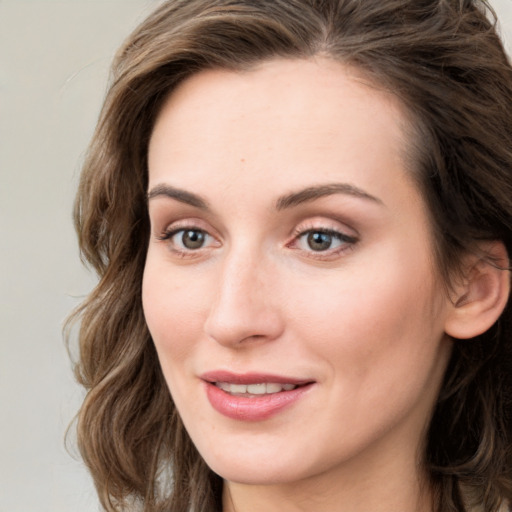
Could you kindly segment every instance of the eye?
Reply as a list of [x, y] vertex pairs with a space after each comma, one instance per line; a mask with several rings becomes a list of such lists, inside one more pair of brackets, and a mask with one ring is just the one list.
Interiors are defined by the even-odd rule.
[[333, 243], [337, 241], [335, 237], [330, 233], [322, 232], [316, 231], [318, 232], [310, 232], [302, 236], [306, 236], [306, 243], [309, 248], [314, 251], [324, 251], [329, 249], [332, 247]]
[[205, 231], [200, 229], [191, 227], [192, 228], [179, 228], [168, 231], [162, 236], [158, 238], [161, 240], [168, 241], [172, 250], [179, 253], [183, 253], [191, 251], [196, 251], [205, 248], [214, 244], [215, 239]]
[[357, 242], [357, 238], [353, 237], [332, 229], [311, 229], [299, 232], [295, 237], [294, 241], [291, 246], [307, 253], [315, 253], [319, 256], [335, 256], [352, 247]]
[[177, 231], [174, 236], [175, 242], [179, 244], [186, 249], [193, 250], [201, 248], [206, 243], [208, 236], [204, 231], [190, 229]]

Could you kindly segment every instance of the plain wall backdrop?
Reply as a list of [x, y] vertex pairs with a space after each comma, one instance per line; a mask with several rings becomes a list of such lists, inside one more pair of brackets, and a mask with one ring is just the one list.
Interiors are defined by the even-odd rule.
[[[0, 301], [0, 512], [90, 512], [100, 510], [90, 478], [79, 460], [70, 456], [64, 448], [65, 430], [78, 409], [83, 393], [75, 383], [61, 332], [64, 319], [94, 285], [94, 277], [81, 266], [71, 218], [72, 203], [85, 150], [95, 124], [106, 88], [109, 64], [115, 51], [134, 26], [156, 6], [156, 0], [0, 0]], [[512, 45], [512, 0], [491, 0], [500, 18], [504, 36]]]

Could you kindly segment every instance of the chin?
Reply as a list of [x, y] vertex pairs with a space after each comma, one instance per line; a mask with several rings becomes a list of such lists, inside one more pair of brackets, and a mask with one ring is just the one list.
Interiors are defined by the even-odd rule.
[[250, 464], [243, 461], [232, 461], [215, 461], [208, 465], [215, 473], [225, 480], [235, 483], [247, 485], [267, 485], [284, 484], [301, 479], [300, 475], [294, 473], [290, 467], [285, 467], [276, 466], [276, 461], [261, 462], [257, 464]]
[[225, 480], [237, 483], [251, 485], [265, 485], [284, 484], [301, 480], [322, 471], [322, 469], [311, 452], [307, 460], [304, 456], [304, 447], [296, 447], [274, 446], [270, 443], [266, 446], [253, 446], [253, 449], [246, 449], [251, 440], [247, 440], [245, 447], [237, 446], [235, 442], [232, 447], [218, 446], [218, 451], [200, 449], [200, 453], [210, 469]]

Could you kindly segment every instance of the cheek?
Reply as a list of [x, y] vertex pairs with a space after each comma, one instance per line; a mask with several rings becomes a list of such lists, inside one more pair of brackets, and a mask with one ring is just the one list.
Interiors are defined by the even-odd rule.
[[427, 258], [421, 259], [410, 257], [411, 252], [390, 248], [382, 251], [374, 258], [358, 262], [357, 267], [349, 268], [329, 276], [323, 281], [316, 280], [314, 284], [295, 281], [299, 286], [289, 291], [291, 297], [297, 297], [291, 309], [295, 311], [291, 324], [295, 326], [295, 337], [309, 340], [310, 349], [330, 361], [333, 373], [339, 372], [338, 365], [347, 373], [377, 379], [385, 375], [389, 381], [390, 368], [402, 369], [407, 374], [426, 360], [433, 360], [439, 343], [443, 335], [443, 317], [441, 309], [444, 294], [436, 287], [430, 263]]
[[195, 348], [191, 340], [198, 337], [202, 331], [202, 320], [200, 319], [201, 299], [205, 295], [198, 293], [197, 289], [199, 285], [198, 281], [185, 281], [179, 279], [179, 274], [172, 274], [164, 263], [154, 262], [149, 253], [143, 279], [142, 295], [143, 308], [146, 321], [158, 354], [165, 374], [167, 375], [166, 367], [186, 360]]

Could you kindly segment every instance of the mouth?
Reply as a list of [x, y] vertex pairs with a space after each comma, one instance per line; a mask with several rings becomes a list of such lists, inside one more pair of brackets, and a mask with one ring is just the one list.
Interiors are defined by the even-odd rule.
[[286, 391], [291, 391], [297, 388], [298, 385], [287, 383], [289, 384], [271, 383], [257, 383], [245, 385], [246, 384], [237, 384], [226, 382], [213, 382], [214, 385], [225, 392], [233, 396], [238, 396], [251, 398], [252, 397], [258, 397], [264, 395], [269, 395]]
[[207, 373], [201, 376], [206, 386], [206, 395], [211, 405], [216, 411], [229, 418], [241, 421], [261, 421], [269, 418], [286, 408], [300, 401], [314, 385], [315, 381], [291, 378], [273, 375], [251, 374], [234, 374], [230, 372], [220, 371]]

